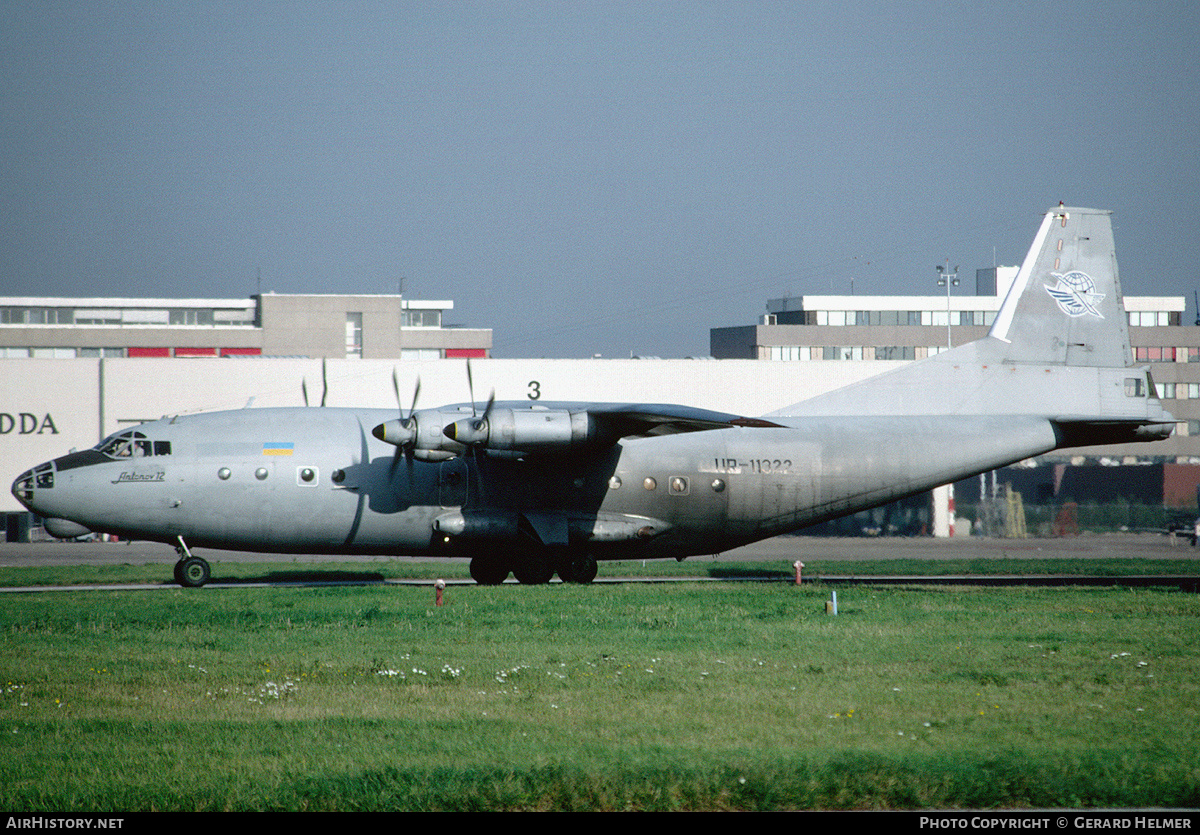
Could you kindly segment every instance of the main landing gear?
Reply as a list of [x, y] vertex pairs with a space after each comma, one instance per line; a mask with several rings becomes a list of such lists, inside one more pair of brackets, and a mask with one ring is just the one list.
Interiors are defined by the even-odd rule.
[[176, 550], [180, 557], [174, 567], [174, 578], [178, 584], [184, 587], [202, 587], [210, 578], [211, 573], [209, 564], [203, 559], [192, 555], [182, 537], [178, 536]]
[[470, 574], [479, 585], [500, 585], [512, 573], [519, 583], [530, 585], [548, 584], [556, 572], [563, 582], [585, 584], [591, 583], [598, 574], [598, 566], [594, 557], [584, 552], [573, 553], [569, 552], [561, 555], [530, 554], [510, 555], [498, 553], [479, 554], [470, 560]]

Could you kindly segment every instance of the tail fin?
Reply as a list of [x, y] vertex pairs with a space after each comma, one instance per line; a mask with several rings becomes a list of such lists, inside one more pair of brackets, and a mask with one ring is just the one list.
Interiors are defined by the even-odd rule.
[[1120, 368], [1133, 364], [1115, 254], [1110, 211], [1060, 207], [1048, 212], [988, 335], [1004, 344], [1003, 353], [1004, 362]]
[[825, 415], [1044, 415], [1062, 423], [1090, 427], [1097, 424], [1153, 425], [1160, 437], [1173, 419], [1164, 413], [1145, 369], [1133, 370], [1127, 323], [1119, 285], [1109, 211], [1060, 207], [1047, 214], [987, 337], [773, 412], [768, 417], [795, 417]]

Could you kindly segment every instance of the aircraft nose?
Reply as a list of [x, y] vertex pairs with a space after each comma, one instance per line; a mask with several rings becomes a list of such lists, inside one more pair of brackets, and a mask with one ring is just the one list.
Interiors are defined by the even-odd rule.
[[54, 467], [50, 461], [23, 473], [14, 480], [11, 489], [13, 496], [23, 505], [32, 511], [37, 512], [35, 505], [35, 493], [37, 489], [44, 489], [54, 487]]
[[23, 505], [32, 510], [31, 503], [33, 499], [34, 475], [34, 470], [28, 470], [16, 478], [12, 484], [11, 491], [14, 497]]

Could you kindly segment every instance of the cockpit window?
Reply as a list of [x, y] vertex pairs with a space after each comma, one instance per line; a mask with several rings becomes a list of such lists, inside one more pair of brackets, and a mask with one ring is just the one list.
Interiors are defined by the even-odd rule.
[[107, 438], [97, 447], [98, 451], [113, 459], [134, 458], [167, 455], [171, 455], [171, 446], [169, 441], [158, 441], [150, 442], [143, 433], [133, 430], [129, 430]]

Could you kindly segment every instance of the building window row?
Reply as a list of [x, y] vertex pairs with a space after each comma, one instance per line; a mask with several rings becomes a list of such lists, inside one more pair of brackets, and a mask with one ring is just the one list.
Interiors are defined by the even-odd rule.
[[[886, 360], [907, 361], [925, 358], [946, 350], [945, 346], [809, 346], [784, 345], [780, 346], [758, 346], [758, 359], [782, 361], [836, 360]], [[1135, 347], [1134, 354], [1136, 362], [1182, 362], [1193, 363], [1200, 362], [1200, 347], [1153, 347]]]
[[79, 347], [0, 347], [0, 359], [29, 359], [122, 358], [216, 357], [261, 356], [261, 348], [226, 348], [204, 347], [199, 348], [177, 347], [109, 347], [99, 348]]
[[1167, 383], [1155, 382], [1156, 391], [1160, 399], [1200, 399], [1200, 383]]
[[772, 361], [876, 360], [909, 361], [927, 358], [948, 349], [944, 346], [758, 346], [758, 358]]
[[1128, 311], [1128, 325], [1136, 327], [1181, 326], [1182, 315], [1180, 311]]
[[138, 308], [73, 308], [0, 306], [0, 325], [51, 325], [162, 326], [253, 327], [256, 313], [250, 309], [192, 308], [166, 308], [160, 309]]
[[118, 358], [126, 356], [126, 348], [85, 348], [63, 347], [0, 347], [0, 359], [7, 358], [46, 358], [57, 359], [68, 358]]
[[1200, 347], [1155, 347], [1134, 347], [1134, 354], [1136, 362], [1200, 362]]
[[942, 326], [990, 326], [995, 319], [996, 311], [896, 310], [856, 311], [847, 310], [802, 311], [797, 324], [824, 326]]
[[[874, 310], [866, 311], [844, 310], [811, 310], [776, 315], [775, 321], [780, 324], [795, 324], [825, 326], [973, 326], [991, 327], [997, 311], [895, 310]], [[1182, 314], [1178, 311], [1128, 311], [1128, 325], [1136, 327], [1180, 326]]]
[[442, 311], [434, 309], [415, 309], [413, 310], [404, 310], [402, 314], [402, 326], [409, 328], [440, 328], [442, 321]]

